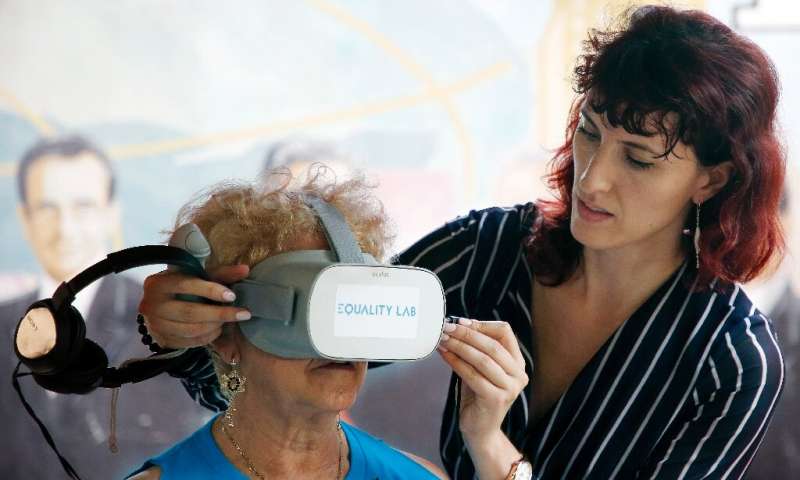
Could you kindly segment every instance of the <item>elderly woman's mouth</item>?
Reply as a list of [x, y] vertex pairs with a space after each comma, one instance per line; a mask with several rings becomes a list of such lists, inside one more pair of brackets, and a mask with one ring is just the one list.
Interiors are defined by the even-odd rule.
[[355, 363], [350, 361], [321, 360], [320, 363], [313, 367], [312, 369], [319, 369], [342, 370], [355, 370]]

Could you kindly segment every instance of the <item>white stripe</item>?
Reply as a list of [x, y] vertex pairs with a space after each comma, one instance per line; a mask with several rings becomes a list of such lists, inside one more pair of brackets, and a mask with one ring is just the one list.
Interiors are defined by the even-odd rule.
[[518, 344], [520, 348], [523, 355], [527, 361], [531, 368], [532, 373], [536, 373], [534, 371], [534, 366], [531, 355], [526, 348], [522, 342], [517, 337]]
[[462, 256], [475, 248], [475, 245], [470, 245], [458, 254], [446, 262], [439, 265], [433, 272], [437, 274], [443, 270], [451, 266], [460, 260]]
[[[665, 455], [665, 459], [671, 456], [673, 450], [677, 443], [692, 423], [697, 421], [702, 415], [703, 410], [705, 405], [703, 404], [699, 406], [699, 407], [696, 415], [691, 419], [685, 422], [682, 428], [677, 435], [670, 444], [670, 446]], [[662, 466], [663, 462], [659, 462], [658, 466], [653, 476], [654, 478]], [[696, 393], [696, 389], [694, 392]]]
[[523, 264], [524, 267], [527, 273], [530, 282], [531, 281], [532, 283], [533, 279], [533, 275], [529, 265], [528, 264], [527, 259], [524, 259]]
[[[711, 375], [714, 379], [714, 383], [719, 391], [721, 386], [717, 372], [717, 365], [712, 357], [708, 356], [708, 353], [719, 334], [720, 330], [731, 315], [734, 310], [733, 304], [739, 295], [739, 285], [735, 285], [733, 293], [728, 301], [728, 311], [722, 319], [711, 337], [711, 340], [706, 344], [706, 348], [700, 358], [701, 363], [697, 365], [692, 380], [690, 389], [694, 387], [694, 383], [700, 373], [700, 370], [706, 357], [711, 368]], [[678, 410], [675, 410], [666, 425], [672, 424], [678, 414]], [[681, 400], [680, 405], [684, 403], [689, 394], [689, 390], [685, 391], [683, 400]], [[712, 402], [717, 392], [713, 391], [708, 402]], [[663, 431], [656, 442], [659, 443], [664, 435]], [[716, 277], [711, 283], [712, 287], [717, 282]], [[705, 315], [709, 314], [706, 311]]]
[[[734, 311], [733, 304], [738, 295], [740, 288], [738, 284], [735, 284], [735, 288], [728, 303], [729, 311], [718, 325], [709, 342], [707, 343], [700, 362], [694, 372], [689, 389], [687, 389], [679, 403], [679, 408], [674, 409], [673, 415], [666, 424], [671, 425], [685, 401], [691, 389], [694, 385], [704, 362], [708, 359], [712, 370], [712, 376], [715, 380], [716, 388], [720, 389], [720, 384], [714, 361], [708, 354], [720, 331], [729, 317]], [[664, 393], [667, 386], [671, 381], [676, 371], [673, 370], [657, 400], [642, 425], [646, 424], [653, 412], [653, 410], [660, 400]], [[666, 428], [654, 443], [654, 446], [658, 444], [666, 431]], [[711, 393], [709, 402], [713, 402], [717, 391]], [[641, 432], [641, 426], [635, 437], [636, 439]], [[668, 459], [666, 457], [659, 462], [659, 465]], [[711, 285], [713, 287], [716, 283], [717, 279], [715, 278]], [[626, 451], [625, 456], [629, 453], [630, 448]], [[704, 316], [703, 321], [708, 312], [705, 312]], [[716, 292], [712, 295], [716, 298]]]
[[454, 478], [458, 479], [459, 477], [459, 473], [458, 473], [460, 469], [461, 463], [463, 457], [466, 452], [466, 446], [462, 445], [461, 449], [455, 464], [454, 469]]
[[[542, 464], [540, 472], [544, 473], [551, 456], [555, 452], [574, 422], [582, 411], [590, 396], [610, 354], [613, 350], [620, 335], [627, 323], [626, 321], [617, 331], [613, 336], [610, 344], [603, 357], [587, 390], [584, 395], [581, 403], [572, 416], [569, 424], [563, 431], [561, 436]], [[536, 454], [537, 459], [544, 445], [552, 423], [557, 415], [553, 415], [551, 422], [544, 434]], [[562, 399], [566, 396], [563, 394]], [[561, 403], [559, 400], [559, 407]]]
[[524, 425], [528, 425], [529, 419], [529, 414], [528, 399], [524, 394], [524, 389], [523, 391], [517, 399], [521, 398], [521, 403], [523, 407], [523, 413]]
[[452, 236], [455, 236], [468, 230], [470, 226], [477, 222], [474, 218], [470, 218], [467, 223], [466, 225], [463, 225], [459, 227], [459, 229], [451, 233]]
[[685, 422], [682, 428], [679, 432], [677, 436], [673, 439], [664, 457], [657, 465], [657, 467], [653, 474], [651, 478], [655, 478], [660, 470], [662, 466], [665, 459], [669, 458], [673, 451], [676, 445], [680, 438], [684, 435], [686, 431], [689, 427], [692, 422], [692, 420]]
[[487, 264], [485, 268], [483, 276], [480, 282], [476, 291], [478, 296], [481, 294], [484, 284], [493, 264], [498, 248], [503, 231], [503, 228], [510, 213], [506, 212], [503, 217], [500, 223], [494, 245]]
[[715, 399], [717, 393], [720, 389], [721, 385], [718, 374], [716, 369], [716, 365], [713, 358], [709, 357], [709, 363], [711, 370], [713, 380], [714, 379], [716, 390], [712, 391], [710, 395], [707, 403], [713, 403]]
[[[442, 444], [440, 453], [443, 460], [446, 461], [447, 457], [446, 451], [449, 444], [452, 438], [454, 432], [456, 420], [457, 420], [459, 411], [459, 406], [457, 401], [454, 401], [453, 413], [450, 426], [445, 440]], [[458, 400], [458, 391], [460, 383], [457, 377], [453, 388], [453, 396], [454, 400]]]
[[[562, 473], [561, 479], [567, 478], [569, 471], [577, 458], [589, 436], [601, 416], [628, 367], [648, 332], [650, 327], [661, 311], [662, 308], [671, 294], [687, 266], [685, 262], [681, 269], [681, 273], [678, 274], [669, 289], [662, 298], [657, 307], [653, 312], [638, 337], [625, 361], [607, 392], [603, 401], [595, 413], [595, 415], [576, 448], [573, 455]], [[624, 322], [627, 323], [629, 319]]]
[[[746, 447], [740, 454], [725, 473], [723, 479], [727, 477], [736, 464], [738, 464], [743, 455], [749, 450], [754, 440], [761, 434], [762, 430], [766, 427], [766, 423], [769, 415], [764, 415], [760, 426], [758, 430]], [[772, 411], [783, 387], [785, 370], [783, 359], [781, 356], [780, 361], [781, 368], [779, 384], [771, 403], [768, 412]], [[780, 355], [780, 350], [770, 329], [769, 322], [763, 315], [761, 315], [765, 322], [765, 327], [776, 352]], [[752, 456], [757, 449], [752, 452], [750, 461], [752, 460]]]
[[[566, 396], [567, 395], [563, 394], [557, 403], [552, 415], [545, 430], [541, 441], [533, 458], [531, 462], [533, 465], [537, 465], [538, 459], [546, 440], [549, 435], [551, 429], [555, 420], [558, 416], [561, 407]], [[546, 466], [547, 461], [545, 461], [541, 468], [547, 467]]]
[[[529, 352], [526, 348], [524, 344], [516, 334], [515, 335], [517, 341], [523, 355], [527, 361], [531, 368], [532, 373], [535, 367], [534, 366], [532, 358]], [[500, 317], [499, 312], [495, 309], [492, 310], [496, 320], [503, 321]], [[511, 297], [512, 301], [516, 301], [509, 292], [509, 297]]]
[[[468, 264], [464, 277], [464, 282], [465, 286], [469, 279], [470, 274], [472, 266], [474, 262], [477, 250], [478, 244], [480, 240], [480, 235], [478, 235], [473, 245], [474, 249], [473, 248], [472, 256]], [[470, 316], [466, 305], [465, 296], [465, 287], [461, 291], [461, 301], [463, 309], [464, 314]], [[486, 217], [487, 219], [488, 212], [484, 212], [479, 223], [478, 228], [478, 233], [482, 230]]]
[[[746, 334], [751, 340], [758, 353], [762, 366], [760, 383], [755, 396], [746, 414], [735, 431], [726, 444], [716, 462], [712, 465], [708, 471], [709, 473], [715, 471], [731, 447], [736, 438], [737, 438], [750, 418], [758, 402], [766, 384], [767, 367], [768, 368], [766, 357], [763, 350], [752, 333], [751, 329], [751, 323], [749, 318], [745, 318], [746, 330]], [[755, 310], [755, 306], [753, 306], [750, 313], [751, 316]], [[727, 476], [731, 469], [729, 469], [724, 476]]]
[[692, 397], [695, 407], [698, 407], [700, 402], [699, 401], [698, 393], [696, 387], [692, 392]]
[[523, 247], [520, 247], [518, 251], [517, 257], [514, 262], [512, 267], [506, 280], [503, 288], [495, 303], [495, 305], [499, 304], [509, 287], [511, 280], [514, 276], [515, 271], [516, 272], [518, 264], [522, 256]]
[[735, 396], [741, 389], [742, 376], [743, 370], [741, 362], [731, 342], [730, 334], [726, 331], [725, 336], [726, 344], [737, 369], [737, 377], [735, 390], [729, 394], [720, 416], [716, 417], [712, 422], [706, 434], [701, 438], [691, 456], [681, 472], [677, 480], [682, 480], [686, 475], [697, 458], [705, 443], [712, 434], [720, 420], [726, 416], [729, 410]]
[[531, 324], [531, 316], [529, 308], [521, 298], [518, 291], [517, 293], [516, 291], [516, 300], [519, 305], [523, 311], [523, 312], [527, 318], [529, 324]]
[[[707, 358], [712, 346], [715, 342], [727, 319], [734, 310], [732, 306], [723, 319], [718, 325], [711, 338], [707, 343], [703, 353], [690, 382], [690, 386], [686, 391], [676, 407], [672, 416], [666, 424], [667, 426], [671, 425], [677, 415], [680, 411], [696, 381], [697, 378]], [[649, 421], [656, 408], [677, 371], [677, 367], [691, 340], [687, 343], [679, 359], [675, 364], [676, 368], [672, 371], [660, 393], [635, 435], [634, 440], [623, 455], [623, 462], [629, 454], [633, 444], [641, 433], [643, 428]], [[655, 478], [662, 467], [669, 458], [672, 452], [671, 448], [664, 457], [659, 462], [651, 478]], [[658, 445], [668, 429], [667, 427], [653, 444]], [[699, 325], [703, 323], [708, 312], [707, 310]], [[681, 438], [680, 435], [675, 440], [676, 443]], [[695, 329], [691, 338], [693, 338], [696, 331]], [[711, 297], [717, 297], [715, 292]], [[712, 393], [712, 397], [711, 402], [715, 393]]]
[[698, 409], [697, 414], [693, 417], [691, 421], [695, 422], [701, 418], [703, 410], [704, 410], [705, 404], [703, 404], [698, 407]]
[[[553, 453], [555, 452], [567, 433], [571, 428], [574, 422], [578, 417], [592, 392], [610, 354], [613, 350], [620, 335], [627, 323], [627, 321], [613, 336], [610, 344], [603, 357], [587, 390], [584, 395], [581, 403], [576, 410], [572, 417], [571, 421], [563, 431], [561, 436], [542, 464], [540, 471], [544, 472]], [[566, 391], [559, 401], [555, 412], [544, 433], [534, 458], [538, 458], [545, 443], [562, 402], [566, 395]]]
[[447, 295], [451, 293], [453, 291], [458, 289], [459, 288], [463, 287], [464, 283], [462, 279], [462, 282], [460, 282], [450, 287], [445, 291], [445, 295]]
[[755, 448], [753, 449], [741, 475], [737, 478], [741, 479], [749, 468], [751, 463], [754, 458], [755, 453], [759, 451], [766, 437], [767, 436], [762, 436], [759, 441]]
[[721, 384], [718, 373], [716, 367], [715, 361], [710, 356], [709, 360], [709, 364], [711, 369], [712, 377], [714, 380], [716, 389], [718, 390], [721, 388]]
[[210, 365], [206, 365], [197, 370], [198, 375], [195, 375], [191, 377], [192, 383], [201, 383], [197, 381], [206, 379], [216, 375], [215, 369]]
[[[411, 261], [406, 265], [413, 266], [417, 264], [421, 258], [435, 248], [447, 242], [448, 241], [453, 240], [455, 236], [466, 229], [462, 227], [458, 232], [454, 232], [435, 242], [427, 247], [421, 252]], [[474, 224], [474, 220], [471, 220], [468, 225]]]
[[[696, 286], [696, 278], [695, 281], [690, 289], [677, 314], [676, 318], [671, 321], [671, 326], [668, 332], [651, 361], [641, 380], [638, 383], [633, 393], [628, 399], [621, 413], [616, 416], [616, 420], [609, 432], [605, 434], [604, 439], [600, 446], [595, 452], [594, 456], [587, 469], [582, 475], [589, 476], [599, 458], [616, 431], [622, 421], [626, 416], [633, 402], [638, 399], [641, 390], [647, 382], [657, 362], [660, 358], [665, 348], [669, 344], [678, 325], [683, 317], [686, 307], [693, 296], [693, 291]], [[633, 348], [638, 349], [639, 341]], [[646, 332], [649, 328], [649, 322], [645, 329]], [[622, 465], [618, 462], [617, 469]]]
[[[531, 356], [518, 336], [515, 335], [518, 344], [523, 355], [527, 361], [533, 375], [534, 365]], [[524, 389], [520, 396], [523, 400], [522, 402], [523, 408], [524, 424], [527, 425], [529, 420], [528, 403], [527, 399], [524, 394]], [[496, 309], [493, 309], [493, 313], [496, 320], [501, 320], [499, 313]]]
[[[614, 478], [619, 472], [626, 460], [632, 449], [642, 432], [644, 427], [648, 425], [649, 421], [666, 390], [666, 386], [670, 383], [677, 370], [677, 366], [687, 351], [688, 346], [698, 333], [704, 323], [717, 296], [715, 292], [711, 297], [700, 318], [690, 335], [689, 339], [684, 346], [670, 375], [656, 399], [653, 403], [644, 420], [642, 421], [633, 438], [628, 441], [628, 446], [609, 477]], [[691, 296], [691, 292], [690, 295], [684, 303], [680, 311], [679, 316], [681, 316], [688, 300]], [[674, 321], [670, 334], [674, 331], [677, 321]], [[640, 381], [637, 392], [644, 385]], [[692, 287], [692, 290], [696, 285], [696, 279]], [[659, 349], [659, 355], [664, 345]], [[633, 399], [638, 395], [635, 395], [631, 398]], [[695, 375], [700, 371], [698, 370]], [[649, 369], [647, 375], [649, 375]]]

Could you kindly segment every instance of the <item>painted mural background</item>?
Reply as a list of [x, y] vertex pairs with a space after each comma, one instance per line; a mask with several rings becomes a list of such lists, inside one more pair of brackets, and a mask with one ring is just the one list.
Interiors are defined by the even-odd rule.
[[[116, 193], [96, 216], [69, 204], [56, 213], [63, 236], [80, 214], [85, 227], [49, 261], [89, 262], [102, 251], [165, 240], [161, 231], [170, 228], [178, 208], [200, 189], [227, 178], [253, 178], [266, 166], [320, 160], [341, 171], [360, 169], [379, 183], [378, 192], [397, 226], [396, 252], [447, 220], [470, 209], [526, 202], [545, 194], [540, 179], [550, 152], [560, 141], [571, 96], [569, 72], [588, 28], [598, 27], [631, 2], [505, 0], [366, 2], [351, 0], [258, 1], [240, 0], [231, 2], [138, 0], [69, 2], [36, 0], [0, 2], [0, 226], [0, 306], [31, 294], [44, 294], [57, 280], [34, 244], [52, 241], [25, 230], [25, 208], [18, 191], [17, 166], [24, 153], [40, 139], [80, 134], [111, 159]], [[351, 413], [353, 420], [401, 448], [440, 462], [437, 450], [439, 422], [449, 372], [437, 357], [416, 364], [391, 366], [371, 371], [361, 398]], [[796, 171], [800, 144], [800, 67], [795, 58], [800, 45], [800, 7], [792, 1], [696, 0], [681, 5], [707, 10], [762, 46], [774, 60], [783, 84], [781, 119], [791, 171]], [[61, 173], [41, 185], [53, 196], [79, 194], [110, 181], [103, 171], [74, 178]], [[800, 268], [791, 250], [779, 276], [790, 279]], [[71, 249], [85, 250], [89, 238], [103, 248], [76, 260]], [[800, 213], [790, 195], [787, 225]], [[156, 269], [143, 269], [130, 276], [136, 282]], [[791, 174], [790, 194], [800, 191], [800, 182]], [[30, 430], [31, 442], [40, 442], [38, 431]], [[763, 289], [766, 303], [776, 287]], [[17, 320], [2, 318], [8, 328]]]

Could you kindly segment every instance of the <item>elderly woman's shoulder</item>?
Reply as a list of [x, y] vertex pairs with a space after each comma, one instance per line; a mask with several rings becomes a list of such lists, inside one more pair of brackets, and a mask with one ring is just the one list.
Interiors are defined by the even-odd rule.
[[137, 474], [128, 478], [127, 480], [159, 480], [161, 476], [161, 468], [157, 466], [153, 466]]

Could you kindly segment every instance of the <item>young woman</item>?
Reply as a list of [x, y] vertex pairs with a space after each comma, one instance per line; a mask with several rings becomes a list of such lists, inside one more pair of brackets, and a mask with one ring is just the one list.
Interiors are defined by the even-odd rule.
[[[761, 441], [783, 383], [783, 361], [769, 321], [749, 300], [738, 284], [754, 277], [784, 247], [777, 214], [785, 163], [774, 126], [779, 86], [771, 62], [759, 48], [706, 13], [644, 6], [628, 15], [620, 28], [591, 34], [575, 70], [575, 88], [579, 95], [571, 112], [565, 142], [555, 155], [548, 181], [557, 198], [507, 209], [495, 208], [469, 213], [420, 240], [397, 258], [398, 263], [425, 267], [437, 273], [446, 287], [448, 315], [505, 321], [516, 338], [465, 322], [443, 336], [441, 354], [454, 371], [441, 429], [441, 455], [453, 478], [516, 478], [531, 463], [535, 478], [740, 478]], [[190, 305], [174, 300], [174, 293], [193, 293], [223, 302], [225, 286], [171, 274], [150, 277], [141, 306], [155, 339], [169, 346], [202, 345], [218, 335], [222, 324], [248, 315], [231, 307]], [[203, 401], [214, 403], [218, 386], [203, 379], [208, 365], [198, 365], [185, 375], [187, 384]], [[244, 277], [247, 268], [235, 267], [215, 272], [222, 284]], [[522, 348], [525, 376], [514, 361], [512, 343]]]

